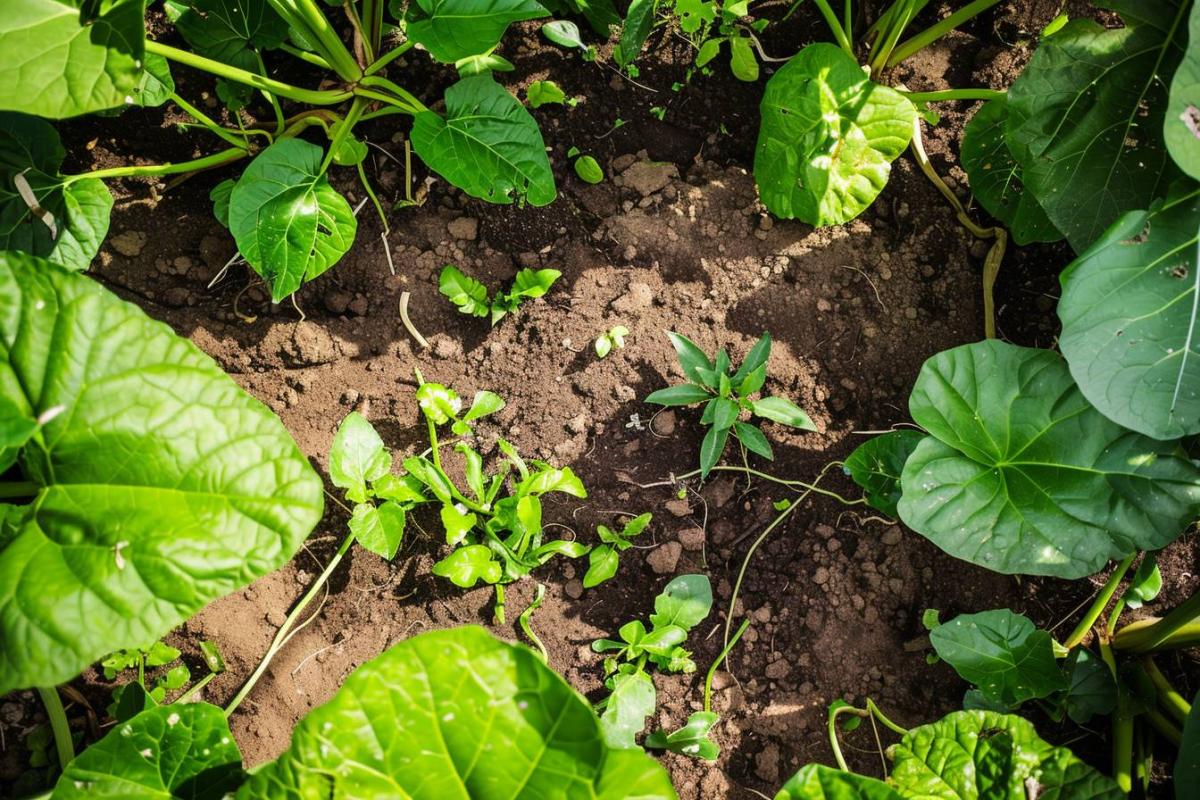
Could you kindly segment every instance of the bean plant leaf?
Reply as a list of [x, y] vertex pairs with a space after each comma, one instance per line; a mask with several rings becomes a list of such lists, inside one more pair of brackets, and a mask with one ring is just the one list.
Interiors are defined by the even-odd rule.
[[265, 149], [247, 167], [231, 192], [229, 211], [230, 229], [244, 258], [269, 284], [273, 302], [278, 302], [294, 292], [305, 282], [314, 279], [336, 263], [352, 245], [358, 224], [346, 198], [334, 189], [321, 169], [323, 149], [296, 137], [275, 142]]
[[1108, 714], [1115, 708], [1118, 690], [1111, 671], [1099, 657], [1082, 647], [1075, 647], [1063, 668], [1069, 676], [1069, 686], [1064, 700], [1066, 712], [1072, 720], [1081, 725], [1087, 724], [1094, 716]]
[[492, 552], [485, 544], [458, 546], [450, 555], [438, 562], [430, 570], [435, 575], [446, 578], [456, 585], [463, 588], [471, 588], [480, 580], [487, 584], [496, 584], [502, 578], [502, 565], [493, 559]]
[[646, 398], [645, 402], [666, 406], [686, 406], [712, 399], [711, 394], [701, 387], [694, 384], [682, 384], [653, 392]]
[[589, 47], [582, 40], [580, 30], [574, 22], [567, 20], [554, 20], [541, 26], [541, 31], [548, 40], [562, 47], [587, 51]]
[[905, 523], [948, 553], [994, 571], [1076, 578], [1097, 572], [1110, 559], [1122, 558], [1137, 549], [1156, 550], [1175, 539], [1200, 511], [1200, 471], [1172, 444], [1153, 440], [1113, 424], [1088, 403], [1074, 383], [1064, 361], [1055, 353], [989, 340], [941, 352], [925, 362], [909, 400], [912, 418], [929, 432], [904, 465], [899, 513]]
[[1197, 694], [1192, 703], [1190, 712], [1183, 727], [1182, 737], [1177, 758], [1173, 770], [1173, 776], [1176, 787], [1176, 800], [1197, 800], [1200, 796], [1200, 693]]
[[6, 515], [0, 539], [0, 695], [17, 688], [61, 684], [108, 653], [153, 642], [206, 604], [285, 564], [322, 515], [322, 483], [275, 415], [238, 387], [205, 353], [93, 281], [22, 253], [0, 253], [0, 395], [36, 420], [52, 409], [63, 407], [24, 448], [17, 462], [25, 478], [40, 487], [34, 502]]
[[1092, 768], [1064, 747], [1056, 747], [1040, 739], [1031, 723], [1017, 716], [977, 710], [951, 713], [941, 720], [909, 731], [893, 749], [894, 762], [889, 782], [902, 797], [921, 797], [969, 800], [986, 800], [990, 798], [1024, 798], [1028, 796], [1028, 781], [1034, 781], [1040, 797], [1056, 797], [1065, 800], [1119, 800], [1125, 796], [1113, 780]]
[[711, 609], [712, 601], [711, 583], [705, 575], [681, 575], [671, 580], [655, 600], [655, 613], [650, 616], [650, 621], [654, 627], [676, 626], [687, 631], [706, 618]]
[[1049, 219], [1032, 192], [1027, 191], [1022, 180], [1022, 168], [1010, 152], [1005, 133], [1009, 116], [1007, 99], [1003, 97], [985, 103], [965, 127], [961, 147], [961, 163], [968, 176], [972, 192], [987, 212], [1000, 221], [1011, 231], [1014, 241], [1021, 245], [1062, 240], [1063, 236]]
[[[421, 45], [439, 62], [452, 63], [470, 56], [485, 53], [498, 45], [509, 25], [516, 22], [548, 16], [548, 12], [534, 0], [418, 0], [410, 9], [411, 17], [406, 28], [409, 38]], [[419, 7], [421, 14], [415, 12], [415, 7]]]
[[628, 673], [620, 672], [613, 677], [613, 688], [600, 719], [600, 727], [606, 746], [615, 749], [638, 749], [635, 737], [645, 728], [645, 720], [654, 713], [656, 706], [656, 691], [653, 681], [644, 670], [636, 670]]
[[[255, 773], [236, 795], [237, 800], [274, 800], [285, 797], [405, 797], [414, 800], [441, 800], [458, 797], [534, 797], [551, 800], [587, 797], [599, 800], [676, 800], [666, 771], [642, 752], [612, 750], [604, 744], [600, 724], [586, 701], [526, 647], [501, 642], [477, 626], [424, 633], [400, 643], [353, 672], [331, 701], [309, 713], [294, 730], [290, 749]], [[330, 736], [329, 731], [363, 731], [365, 735]]]
[[276, 12], [267, 0], [172, 0], [168, 4], [168, 12], [180, 34], [198, 55], [249, 71], [261, 72], [257, 50], [278, 48], [288, 37], [288, 24]]
[[[66, 153], [53, 126], [41, 119], [18, 113], [0, 112], [0, 249], [24, 251], [74, 270], [86, 270], [94, 259], [108, 231], [113, 198], [104, 183], [95, 178], [65, 179], [58, 172]], [[18, 182], [23, 182], [34, 199], [36, 208], [32, 208], [20, 191]]]
[[453, 303], [461, 313], [480, 317], [487, 316], [489, 312], [488, 291], [482, 283], [466, 275], [453, 265], [446, 265], [441, 272], [439, 278], [439, 291]]
[[347, 491], [347, 496], [352, 502], [363, 503], [367, 498], [367, 484], [381, 478], [391, 469], [392, 457], [372, 424], [356, 410], [344, 418], [335, 435], [330, 452], [330, 478], [334, 485]]
[[989, 702], [997, 703], [1011, 709], [1027, 700], [1047, 697], [1053, 693], [1067, 688], [1067, 682], [1057, 663], [1050, 634], [1037, 628], [1030, 620], [1007, 609], [999, 609], [974, 614], [960, 615], [930, 631], [930, 640], [939, 657], [948, 664], [965, 680], [975, 685]]
[[808, 764], [787, 781], [775, 796], [774, 800], [901, 800], [901, 795], [885, 783], [876, 779], [816, 764]]
[[101, 4], [92, 0], [24, 0], [6, 4], [0, 20], [0, 52], [7, 54], [0, 66], [0, 109], [18, 111], [49, 118], [65, 118], [129, 105], [141, 75], [145, 41], [144, 0], [110, 0]]
[[668, 332], [668, 336], [676, 352], [680, 364], [686, 377], [696, 384], [706, 384], [704, 370], [711, 371], [715, 366], [698, 346], [684, 335], [673, 332]]
[[897, 506], [902, 495], [901, 478], [905, 462], [925, 435], [920, 432], [906, 429], [892, 431], [871, 438], [855, 449], [845, 461], [844, 470], [863, 490], [865, 499], [871, 506], [893, 518], [898, 516]]
[[753, 168], [762, 201], [775, 216], [800, 219], [817, 227], [845, 223], [864, 211], [887, 184], [891, 162], [901, 154], [910, 142], [916, 112], [912, 104], [893, 89], [871, 82], [855, 60], [833, 44], [819, 43], [806, 46], [768, 81], [760, 108], [761, 121]]
[[1059, 344], [1082, 394], [1103, 414], [1119, 424], [1158, 439], [1173, 439], [1200, 432], [1200, 264], [1196, 256], [1200, 241], [1200, 191], [1152, 208], [1125, 214], [1061, 273], [1063, 292], [1057, 309], [1063, 326]]
[[1169, 104], [1164, 119], [1163, 135], [1169, 152], [1176, 165], [1194, 179], [1200, 179], [1200, 9], [1193, 5], [1189, 16], [1187, 40], [1189, 44], [1181, 62], [1172, 77], [1169, 93]]
[[656, 731], [647, 736], [644, 744], [647, 749], [660, 749], [710, 761], [716, 760], [720, 753], [720, 747], [708, 738], [710, 730], [719, 720], [719, 715], [713, 712], [699, 711], [691, 714], [684, 726], [670, 733], [662, 730]]
[[625, 17], [618, 42], [613, 51], [613, 57], [619, 67], [625, 67], [634, 62], [641, 52], [654, 24], [656, 4], [655, 0], [632, 0]]
[[405, 512], [399, 504], [393, 501], [387, 501], [377, 507], [371, 503], [360, 503], [356, 505], [348, 524], [358, 543], [368, 550], [388, 560], [394, 558], [404, 533], [406, 521]]
[[539, 80], [531, 83], [526, 90], [526, 94], [530, 107], [535, 109], [548, 104], [565, 104], [566, 96], [562, 89], [552, 80]]
[[1125, 27], [1107, 29], [1089, 18], [1075, 19], [1040, 44], [1030, 62], [1008, 92], [1009, 121], [1006, 130], [1007, 144], [1021, 166], [1024, 184], [1058, 230], [1062, 231], [1078, 253], [1089, 247], [1122, 212], [1148, 207], [1180, 173], [1167, 155], [1162, 134], [1168, 101], [1166, 84], [1160, 76], [1172, 74], [1183, 56], [1186, 39], [1185, 15], [1188, 4], [1179, 0], [1166, 0], [1152, 4], [1135, 4], [1139, 14], [1125, 14]]
[[758, 61], [756, 57], [749, 37], [743, 36], [736, 36], [729, 39], [730, 44], [731, 58], [730, 64], [731, 70], [735, 77], [744, 82], [756, 82], [760, 73]]
[[445, 92], [446, 119], [431, 111], [420, 112], [415, 119], [412, 132], [413, 147], [426, 164], [471, 196], [498, 204], [509, 204], [516, 201], [542, 207], [554, 200], [556, 193], [553, 176], [540, 130], [524, 106], [503, 87], [487, 75], [462, 78]]
[[235, 791], [244, 780], [240, 753], [222, 709], [207, 703], [197, 702], [152, 707], [117, 725], [101, 740], [88, 748], [70, 762], [58, 781], [53, 796], [62, 800], [99, 797], [154, 798], [189, 800], [217, 800]]
[[1128, 608], [1137, 609], [1156, 598], [1161, 590], [1163, 583], [1162, 576], [1154, 553], [1146, 553], [1122, 595], [1122, 599]]
[[713, 468], [718, 464], [726, 446], [730, 430], [728, 427], [722, 428], [714, 425], [709, 428], [701, 443], [700, 462], [702, 480], [707, 477]]
[[144, 58], [144, 68], [138, 81], [133, 90], [133, 98], [136, 104], [146, 108], [161, 106], [168, 101], [175, 90], [175, 84], [170, 69], [170, 65], [166, 58], [155, 53], [145, 53]]

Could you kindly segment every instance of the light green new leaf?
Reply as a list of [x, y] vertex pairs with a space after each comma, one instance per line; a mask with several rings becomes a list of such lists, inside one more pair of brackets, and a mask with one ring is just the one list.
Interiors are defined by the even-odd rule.
[[217, 800], [237, 790], [244, 780], [240, 752], [222, 710], [206, 702], [154, 706], [111, 729], [105, 737], [85, 750], [70, 763], [56, 784], [53, 796], [56, 800], [108, 797], [130, 800]]
[[870, 438], [854, 450], [844, 463], [844, 470], [863, 491], [868, 504], [891, 517], [898, 517], [897, 505], [902, 497], [901, 477], [904, 466], [908, 458], [924, 436], [921, 432], [912, 430], [896, 430]]
[[161, 106], [168, 101], [175, 90], [175, 84], [170, 69], [170, 65], [166, 58], [155, 53], [145, 53], [144, 58], [144, 69], [133, 91], [133, 98], [136, 104], [146, 108]]
[[205, 353], [91, 280], [21, 253], [0, 253], [0, 394], [31, 418], [44, 418], [47, 410], [64, 407], [22, 451], [18, 463], [26, 479], [40, 486], [35, 501], [6, 516], [0, 539], [0, 695], [17, 688], [61, 684], [109, 652], [151, 643], [210, 602], [285, 564], [322, 515], [322, 483], [275, 415], [237, 386]]
[[675, 626], [687, 631], [705, 619], [711, 610], [712, 600], [711, 584], [706, 575], [680, 575], [670, 581], [661, 593], [655, 598], [655, 613], [650, 616], [651, 624], [656, 628]]
[[613, 689], [607, 700], [604, 710], [600, 718], [600, 728], [605, 744], [612, 749], [639, 749], [635, 737], [645, 728], [645, 720], [654, 713], [656, 705], [656, 692], [654, 684], [649, 675], [641, 669], [628, 673], [620, 672], [613, 676]]
[[901, 800], [901, 795], [885, 783], [876, 779], [816, 764], [808, 764], [789, 779], [775, 796], [774, 800]]
[[416, 0], [424, 15], [417, 14], [411, 7], [407, 29], [408, 37], [422, 46], [436, 59], [444, 63], [452, 63], [470, 56], [485, 53], [498, 45], [507, 28], [511, 23], [548, 16], [548, 12], [534, 0]]
[[1022, 180], [1022, 167], [1012, 156], [1005, 137], [1005, 129], [1009, 118], [1007, 98], [998, 98], [983, 105], [965, 127], [961, 147], [961, 165], [967, 173], [972, 192], [986, 211], [1003, 223], [1011, 232], [1015, 243], [1022, 245], [1037, 242], [1054, 242], [1062, 239], [1063, 235], [1054, 226], [1032, 193], [1026, 190]]
[[[587, 702], [529, 648], [500, 642], [476, 626], [424, 633], [400, 643], [355, 671], [330, 702], [309, 713], [294, 731], [290, 748], [277, 760], [257, 771], [237, 794], [237, 800], [295, 800], [309, 797], [370, 798], [399, 797], [417, 799], [537, 797], [541, 800], [569, 800], [584, 797], [600, 800], [676, 800], [666, 770], [642, 753], [613, 751], [604, 745], [599, 723]], [[358, 731], [363, 735], [330, 736], [330, 731]]]
[[573, 167], [575, 172], [580, 179], [590, 184], [597, 184], [602, 182], [605, 176], [603, 170], [593, 156], [589, 155], [584, 155], [575, 160]]
[[1082, 392], [1097, 409], [1117, 423], [1158, 439], [1173, 439], [1200, 432], [1200, 263], [1196, 258], [1200, 239], [1200, 191], [1153, 209], [1125, 214], [1061, 273], [1063, 292], [1057, 310], [1063, 326], [1059, 345]]
[[482, 317], [489, 314], [488, 291], [483, 284], [461, 272], [457, 267], [447, 264], [442, 270], [439, 277], [439, 292], [459, 308], [460, 313]]
[[[20, 250], [74, 270], [86, 270], [96, 255], [108, 231], [113, 200], [105, 184], [98, 179], [86, 178], [69, 181], [58, 173], [66, 153], [53, 126], [41, 119], [18, 113], [0, 112], [0, 249]], [[20, 194], [17, 183], [24, 180], [40, 211], [35, 211]]]
[[608, 544], [603, 544], [592, 549], [589, 553], [589, 567], [583, 579], [582, 584], [585, 589], [595, 587], [614, 576], [619, 566], [619, 555], [615, 546]]
[[540, 80], [531, 82], [525, 91], [530, 107], [535, 109], [548, 104], [563, 104], [566, 99], [565, 92], [552, 80]]
[[891, 162], [902, 153], [910, 141], [916, 114], [913, 105], [893, 89], [871, 82], [855, 60], [833, 44], [819, 43], [806, 46], [768, 81], [760, 109], [761, 123], [755, 155], [754, 172], [763, 203], [775, 216], [800, 219], [815, 226], [836, 225], [851, 220], [867, 208], [888, 182]]
[[469, 195], [497, 204], [510, 204], [517, 201], [543, 206], [554, 200], [556, 193], [553, 176], [542, 136], [537, 124], [522, 104], [489, 76], [474, 76], [462, 79], [445, 91], [446, 119], [431, 111], [420, 112], [415, 119], [412, 132], [413, 147], [426, 164]]
[[446, 504], [441, 507], [440, 516], [446, 535], [446, 543], [451, 546], [459, 544], [467, 535], [476, 524], [477, 518], [475, 514], [461, 510], [456, 505]]
[[699, 711], [692, 713], [683, 727], [669, 733], [662, 730], [656, 731], [647, 736], [644, 743], [646, 748], [666, 750], [688, 756], [710, 761], [715, 761], [720, 755], [720, 747], [708, 738], [709, 733], [714, 725], [719, 721], [719, 715], [714, 712]]
[[1156, 441], [1116, 426], [1090, 405], [1077, 388], [1063, 360], [1055, 353], [989, 340], [944, 351], [925, 362], [909, 400], [912, 418], [929, 432], [904, 465], [899, 513], [905, 523], [948, 553], [997, 572], [1081, 578], [1138, 549], [1157, 550], [1177, 537], [1200, 512], [1200, 472], [1173, 444]]
[[18, 111], [50, 118], [64, 118], [129, 105], [141, 75], [145, 36], [143, 19], [145, 0], [108, 0], [102, 4], [89, 0], [11, 0], [5, 3], [0, 20], [0, 51], [6, 55], [0, 63], [0, 109]]
[[1141, 608], [1144, 604], [1153, 601], [1161, 591], [1163, 583], [1161, 572], [1158, 566], [1155, 553], [1145, 553], [1135, 573], [1129, 582], [1121, 597], [1127, 607], [1131, 609]]
[[779, 396], [773, 396], [760, 399], [752, 403], [752, 407], [754, 415], [792, 427], [809, 431], [815, 431], [816, 427], [805, 412], [785, 397]]
[[406, 522], [405, 512], [399, 504], [393, 501], [387, 501], [377, 507], [371, 503], [360, 503], [356, 505], [348, 524], [350, 531], [356, 536], [356, 541], [366, 549], [388, 560], [393, 559], [403, 538]]
[[347, 491], [348, 499], [361, 504], [367, 500], [367, 484], [383, 477], [391, 469], [392, 457], [376, 430], [367, 419], [356, 411], [346, 416], [340, 425], [331, 445], [330, 456], [330, 478], [334, 485]]
[[1067, 682], [1057, 663], [1050, 634], [1037, 628], [1030, 620], [1007, 609], [999, 609], [973, 614], [960, 615], [930, 631], [930, 640], [939, 657], [953, 668], [965, 680], [975, 685], [989, 702], [1013, 708], [1028, 700], [1047, 697], [1053, 693], [1067, 688]]
[[335, 264], [350, 247], [356, 235], [357, 223], [348, 201], [330, 185], [327, 176], [321, 172], [323, 149], [302, 139], [291, 138], [278, 141], [266, 148], [248, 165], [232, 191], [229, 211], [230, 229], [244, 258], [269, 284], [273, 302], [278, 302]]
[[744, 82], [756, 82], [759, 76], [759, 65], [749, 38], [745, 36], [735, 36], [730, 39], [731, 59], [730, 64], [731, 70], [735, 77]]
[[1188, 22], [1188, 46], [1183, 58], [1171, 80], [1169, 95], [1169, 105], [1164, 118], [1163, 128], [1164, 138], [1169, 152], [1176, 165], [1193, 178], [1200, 179], [1200, 8], [1193, 5]]
[[587, 498], [586, 490], [581, 481], [569, 467], [554, 468], [547, 466], [517, 485], [515, 493], [518, 497], [527, 495], [538, 496], [550, 492], [556, 492], [565, 493], [578, 498]]
[[1154, 4], [1137, 4], [1152, 20], [1126, 15], [1126, 27], [1105, 28], [1088, 18], [1072, 19], [1064, 28], [1041, 42], [1030, 62], [1009, 90], [1006, 136], [1010, 150], [1021, 165], [1024, 184], [1058, 230], [1062, 231], [1078, 253], [1086, 248], [1123, 212], [1148, 207], [1180, 173], [1167, 155], [1162, 135], [1167, 104], [1167, 85], [1161, 77], [1172, 73], [1182, 57], [1186, 31], [1183, 18], [1188, 4], [1179, 0], [1165, 0]]
[[930, 800], [992, 800], [996, 798], [1024, 799], [1028, 797], [1027, 781], [1036, 782], [1039, 796], [1064, 800], [1122, 800], [1125, 796], [1112, 779], [1096, 771], [1064, 747], [1056, 747], [1040, 739], [1031, 723], [1019, 717], [990, 711], [964, 711], [950, 714], [939, 721], [911, 730], [892, 751], [894, 762], [889, 782], [902, 797], [918, 797]]
[[450, 555], [438, 562], [430, 570], [435, 575], [446, 578], [456, 585], [463, 588], [471, 588], [480, 580], [488, 584], [494, 584], [502, 578], [502, 565], [493, 559], [491, 550], [485, 544], [459, 546]]

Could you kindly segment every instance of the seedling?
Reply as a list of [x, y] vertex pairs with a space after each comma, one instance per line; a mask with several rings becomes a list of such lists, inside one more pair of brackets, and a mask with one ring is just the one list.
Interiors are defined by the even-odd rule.
[[566, 102], [566, 97], [563, 91], [554, 81], [549, 80], [533, 81], [526, 90], [526, 94], [530, 107], [535, 109], [548, 104], [556, 104], [561, 105]]
[[593, 547], [589, 554], [589, 567], [583, 579], [583, 588], [592, 588], [611, 578], [618, 570], [620, 554], [633, 546], [632, 539], [642, 533], [652, 520], [651, 513], [644, 513], [628, 521], [619, 532], [615, 532], [604, 525], [597, 525], [597, 534], [602, 544]]
[[489, 300], [487, 288], [480, 282], [466, 275], [453, 265], [448, 264], [442, 270], [439, 280], [439, 291], [458, 307], [460, 313], [480, 317], [488, 317], [493, 326], [507, 315], [516, 311], [523, 300], [542, 297], [561, 275], [560, 271], [552, 269], [523, 269], [518, 272], [509, 292], [498, 292]]
[[[134, 679], [115, 687], [112, 694], [112, 701], [106, 708], [107, 713], [119, 722], [123, 722], [147, 709], [163, 704], [168, 693], [182, 689], [191, 681], [191, 670], [184, 664], [178, 664], [157, 676], [149, 685], [146, 680], [145, 670], [171, 664], [180, 658], [180, 651], [161, 642], [156, 642], [146, 650], [132, 649], [118, 651], [100, 662], [106, 680], [113, 680], [129, 669], [136, 669], [137, 673]], [[200, 645], [209, 672], [188, 689], [176, 702], [184, 701], [198, 692], [226, 668], [215, 643], [204, 641]]]
[[624, 338], [629, 335], [629, 331], [625, 326], [619, 325], [614, 327], [597, 337], [594, 343], [594, 349], [598, 358], [602, 359], [606, 357], [614, 348], [619, 349], [623, 348], [625, 343]]
[[705, 406], [700, 423], [710, 427], [701, 444], [700, 465], [701, 478], [705, 477], [720, 460], [730, 434], [747, 450], [770, 460], [774, 458], [771, 445], [759, 427], [741, 419], [744, 415], [772, 421], [802, 430], [815, 431], [815, 427], [806, 413], [784, 396], [754, 397], [764, 386], [767, 376], [767, 365], [772, 341], [766, 332], [751, 349], [740, 367], [734, 371], [728, 352], [723, 347], [711, 361], [698, 346], [681, 334], [670, 332], [669, 336], [688, 382], [656, 391], [646, 398], [646, 402], [667, 406], [691, 406], [702, 402]]

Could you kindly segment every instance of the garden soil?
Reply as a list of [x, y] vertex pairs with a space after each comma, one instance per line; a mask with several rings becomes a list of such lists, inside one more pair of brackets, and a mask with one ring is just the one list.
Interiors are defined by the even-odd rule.
[[[414, 397], [415, 370], [464, 394], [488, 388], [506, 398], [508, 407], [479, 426], [480, 445], [492, 457], [501, 435], [527, 455], [573, 467], [588, 488], [587, 500], [550, 496], [548, 533], [594, 543], [596, 526], [650, 510], [655, 519], [612, 581], [584, 592], [581, 565], [559, 558], [508, 591], [508, 625], [492, 625], [492, 590], [460, 590], [428, 571], [443, 552], [436, 516], [415, 514], [398, 557], [390, 563], [355, 547], [335, 573], [320, 605], [230, 721], [249, 766], [286, 749], [294, 723], [331, 696], [352, 670], [403, 638], [431, 629], [473, 623], [520, 641], [515, 619], [541, 581], [548, 592], [531, 625], [548, 648], [550, 664], [593, 701], [603, 696], [601, 660], [589, 643], [651, 612], [654, 598], [672, 576], [694, 571], [710, 575], [716, 596], [713, 613], [691, 634], [698, 674], [656, 677], [660, 704], [648, 727], [674, 729], [700, 706], [704, 671], [721, 648], [733, 586], [750, 547], [776, 515], [772, 503], [796, 496], [784, 487], [720, 472], [704, 485], [673, 479], [696, 468], [702, 429], [694, 410], [660, 411], [642, 401], [649, 392], [682, 379], [665, 331], [683, 332], [710, 352], [727, 346], [737, 360], [765, 330], [775, 341], [765, 393], [788, 395], [813, 416], [814, 434], [766, 424], [777, 458], [752, 467], [857, 496], [836, 464], [871, 433], [908, 422], [906, 396], [925, 358], [982, 336], [981, 266], [989, 244], [973, 239], [907, 153], [896, 162], [889, 188], [863, 216], [842, 227], [821, 230], [771, 218], [758, 203], [751, 168], [762, 84], [740, 84], [721, 67], [684, 85], [687, 46], [669, 32], [654, 36], [637, 83], [546, 44], [532, 24], [511, 37], [504, 53], [518, 68], [501, 78], [516, 92], [536, 79], [555, 79], [579, 104], [537, 109], [560, 188], [558, 200], [542, 209], [492, 206], [457, 193], [415, 164], [412, 187], [422, 204], [392, 212], [385, 253], [380, 222], [367, 205], [359, 215], [358, 243], [337, 267], [276, 307], [243, 265], [224, 270], [234, 244], [211, 215], [206, 192], [222, 175], [201, 175], [177, 186], [120, 183], [111, 236], [91, 274], [209, 352], [238, 383], [277, 412], [316, 467], [324, 473], [335, 426], [351, 410], [366, 414], [397, 454], [412, 454], [427, 446]], [[1008, 606], [1052, 628], [1090, 595], [1088, 582], [1023, 581], [970, 567], [868, 509], [814, 494], [763, 542], [749, 562], [734, 617], [752, 625], [715, 681], [717, 762], [664, 756], [682, 798], [769, 797], [801, 764], [832, 761], [823, 721], [830, 701], [871, 697], [902, 725], [917, 725], [959, 707], [964, 687], [945, 664], [929, 664], [922, 611], [935, 607], [947, 615]], [[203, 691], [204, 700], [225, 703], [253, 670], [290, 607], [321, 570], [346, 532], [347, 513], [331, 496], [324, 520], [291, 564], [209, 607], [168, 638], [201, 675], [198, 642], [218, 643], [229, 668]], [[1056, 13], [1058, 3], [1009, 3], [897, 70], [891, 79], [919, 90], [971, 85], [1006, 87], [1027, 59], [1034, 34]], [[1070, 258], [1065, 248], [1010, 249], [997, 291], [999, 332], [1023, 345], [1053, 346], [1058, 269]], [[496, 324], [461, 315], [437, 291], [437, 275], [448, 262], [495, 288], [524, 267], [558, 268], [564, 274], [548, 295]], [[159, 113], [131, 112], [111, 123], [67, 126], [67, 137], [97, 164], [114, 164], [135, 140], [146, 158], [183, 158], [205, 143], [176, 134]], [[391, 122], [370, 127], [369, 171], [388, 201], [405, 197], [403, 132]], [[970, 200], [955, 152], [972, 104], [944, 104], [940, 125], [924, 128], [933, 163], [964, 201]], [[785, 56], [823, 33], [817, 18], [805, 7], [762, 39], [766, 52]], [[10, 777], [21, 753], [13, 738], [37, 719], [37, 707], [16, 697], [0, 707], [8, 737], [2, 767]], [[1167, 602], [1194, 587], [1194, 541], [1189, 537], [1167, 552]], [[875, 739], [866, 725], [847, 737], [847, 756], [869, 775], [881, 769]], [[597, 157], [608, 178], [591, 186], [575, 177], [566, 154], [572, 146]], [[592, 351], [593, 338], [616, 324], [629, 329], [626, 345], [600, 361]], [[89, 671], [75, 685], [100, 710], [106, 697], [103, 677]], [[412, 293], [407, 311], [430, 345], [422, 348], [400, 323], [403, 292]], [[449, 82], [448, 72], [419, 73], [409, 86]], [[357, 204], [363, 192], [345, 175], [337, 183]], [[1104, 768], [1104, 755], [1094, 743], [1078, 745]]]

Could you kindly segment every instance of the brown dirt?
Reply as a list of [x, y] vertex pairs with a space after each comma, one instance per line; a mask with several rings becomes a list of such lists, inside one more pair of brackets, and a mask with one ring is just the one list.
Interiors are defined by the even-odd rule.
[[[486, 450], [500, 434], [530, 455], [573, 466], [589, 489], [589, 500], [551, 502], [546, 516], [587, 541], [619, 512], [654, 512], [646, 548], [627, 552], [615, 580], [581, 594], [579, 567], [556, 559], [534, 577], [547, 585], [547, 600], [533, 619], [555, 669], [593, 700], [601, 695], [601, 663], [588, 644], [632, 618], [648, 616], [656, 594], [675, 573], [705, 572], [717, 590], [714, 611], [692, 636], [700, 675], [658, 676], [659, 712], [651, 724], [675, 728], [699, 705], [703, 671], [719, 649], [732, 583], [751, 542], [775, 514], [770, 502], [788, 495], [732, 477], [717, 477], [681, 504], [664, 480], [695, 468], [702, 430], [692, 410], [658, 415], [640, 399], [680, 377], [665, 331], [683, 331], [709, 350], [724, 345], [740, 357], [764, 329], [776, 339], [766, 392], [787, 394], [810, 412], [820, 431], [807, 435], [768, 425], [777, 460], [750, 464], [781, 476], [810, 479], [874, 431], [907, 420], [906, 396], [922, 362], [937, 351], [981, 337], [980, 269], [984, 253], [907, 156], [897, 161], [888, 190], [860, 220], [826, 231], [771, 219], [757, 201], [750, 166], [762, 84], [738, 84], [723, 68], [673, 94], [685, 55], [672, 38], [655, 39], [639, 79], [652, 93], [545, 45], [530, 25], [510, 56], [519, 69], [505, 77], [513, 89], [549, 76], [582, 100], [576, 108], [539, 109], [561, 196], [544, 210], [488, 206], [435, 182], [423, 207], [394, 212], [388, 237], [397, 275], [388, 274], [377, 218], [363, 210], [358, 243], [338, 267], [297, 293], [304, 321], [289, 303], [272, 308], [242, 267], [207, 289], [234, 246], [211, 216], [205, 195], [218, 176], [203, 176], [158, 197], [141, 185], [121, 185], [111, 235], [144, 232], [145, 245], [122, 254], [110, 240], [92, 274], [209, 352], [240, 384], [275, 410], [320, 470], [339, 420], [355, 408], [369, 417], [398, 454], [424, 448], [412, 369], [467, 394], [486, 387], [510, 404], [479, 430]], [[1088, 595], [1087, 582], [1019, 581], [965, 565], [887, 521], [820, 497], [809, 501], [761, 547], [750, 566], [737, 611], [754, 621], [717, 683], [719, 761], [711, 764], [665, 756], [682, 798], [746, 798], [773, 791], [804, 762], [832, 760], [824, 732], [825, 707], [834, 699], [872, 697], [901, 723], [916, 724], [958, 707], [963, 687], [947, 666], [926, 664], [921, 612], [930, 606], [950, 614], [1007, 606], [1052, 626]], [[393, 563], [355, 548], [335, 574], [320, 612], [290, 643], [231, 722], [249, 766], [284, 750], [297, 719], [329, 698], [354, 668], [410, 634], [461, 623], [491, 624], [491, 590], [462, 591], [428, 573], [441, 551], [436, 520], [420, 516]], [[195, 665], [202, 638], [218, 643], [230, 668], [203, 692], [211, 702], [226, 702], [253, 669], [291, 604], [321, 569], [345, 533], [346, 514], [334, 502], [307, 546], [287, 567], [212, 605], [168, 638]], [[895, 76], [916, 90], [966, 84], [1004, 86], [1024, 64], [1029, 36], [1055, 13], [1013, 2], [915, 59]], [[1055, 274], [1066, 259], [1062, 247], [1012, 251], [998, 290], [1001, 330], [1022, 344], [1053, 344]], [[437, 293], [437, 273], [448, 262], [495, 287], [524, 266], [555, 267], [565, 274], [549, 295], [490, 329], [485, 321], [461, 316]], [[67, 131], [102, 164], [125, 151], [130, 134], [142, 139], [147, 157], [180, 157], [197, 144], [155, 127], [161, 120], [146, 112], [147, 126], [75, 124]], [[926, 142], [935, 163], [966, 198], [965, 177], [953, 161], [971, 104], [950, 105]], [[767, 32], [767, 52], [789, 53], [819, 30], [811, 11]], [[595, 187], [578, 181], [564, 155], [572, 144], [597, 156], [610, 179]], [[389, 199], [402, 195], [403, 172], [381, 150], [372, 150], [371, 169]], [[627, 346], [600, 362], [591, 352], [592, 338], [617, 323], [632, 331]], [[411, 291], [410, 314], [432, 346], [425, 352], [403, 331], [397, 311], [400, 292]], [[869, 731], [852, 735], [849, 755], [865, 772], [879, 769]], [[1173, 547], [1171, 575], [1196, 571], [1193, 541]], [[509, 589], [510, 623], [533, 595], [532, 579]], [[370, 128], [370, 140], [403, 157], [392, 125]], [[850, 494], [848, 480], [834, 473], [828, 487]], [[339, 186], [357, 203], [362, 191], [348, 180]], [[79, 683], [86, 690], [104, 682], [90, 671]], [[647, 113], [656, 104], [669, 109], [662, 123]], [[494, 632], [519, 640], [512, 623]], [[606, 134], [618, 116], [629, 123]]]

